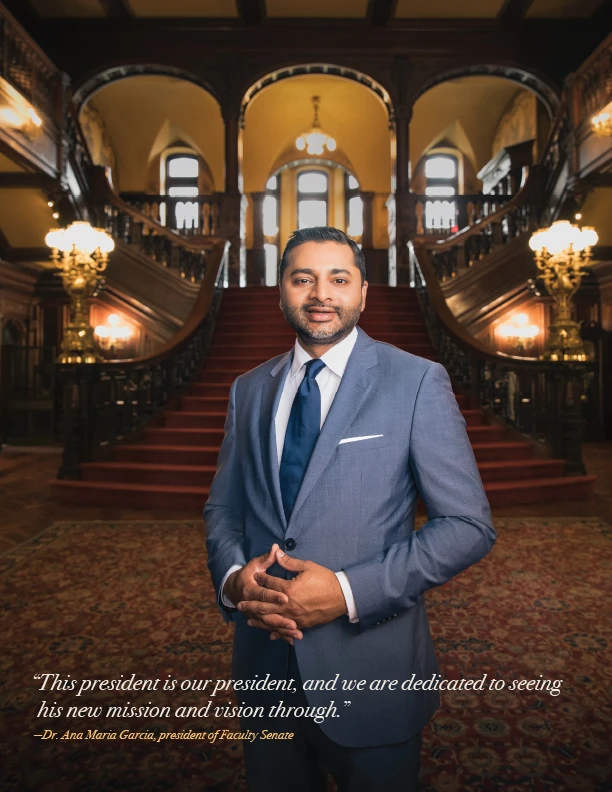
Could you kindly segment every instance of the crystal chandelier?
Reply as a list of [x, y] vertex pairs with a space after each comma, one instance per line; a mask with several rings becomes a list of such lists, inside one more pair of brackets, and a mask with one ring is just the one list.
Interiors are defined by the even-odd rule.
[[299, 151], [305, 150], [309, 155], [319, 155], [323, 154], [326, 147], [328, 151], [333, 152], [336, 148], [336, 141], [321, 130], [318, 115], [320, 100], [320, 96], [313, 96], [312, 101], [314, 109], [314, 117], [311, 131], [303, 134], [296, 139], [296, 146]]

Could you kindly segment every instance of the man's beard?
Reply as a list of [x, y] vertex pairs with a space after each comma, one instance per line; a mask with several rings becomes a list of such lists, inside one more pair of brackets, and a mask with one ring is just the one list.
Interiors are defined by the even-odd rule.
[[[362, 299], [357, 307], [350, 309], [346, 309], [328, 305], [310, 304], [294, 308], [287, 306], [281, 298], [280, 306], [286, 321], [296, 333], [302, 342], [312, 346], [333, 344], [341, 340], [349, 334], [358, 322], [362, 307]], [[340, 326], [336, 326], [335, 330], [331, 331], [323, 325], [319, 327], [310, 323], [307, 317], [307, 310], [316, 307], [333, 308], [340, 320]]]

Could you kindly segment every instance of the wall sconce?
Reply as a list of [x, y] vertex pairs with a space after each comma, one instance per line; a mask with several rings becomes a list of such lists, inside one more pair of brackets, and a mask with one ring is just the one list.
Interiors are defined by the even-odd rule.
[[534, 344], [534, 339], [538, 336], [540, 331], [537, 326], [529, 323], [528, 316], [524, 313], [519, 313], [512, 320], [497, 327], [497, 332], [499, 336], [508, 340], [519, 353], [532, 350]]
[[612, 136], [612, 113], [608, 110], [604, 110], [590, 120], [594, 132], [597, 136], [602, 137]]
[[16, 109], [15, 107], [5, 107], [0, 110], [0, 119], [6, 127], [15, 129], [22, 133], [31, 142], [41, 129], [43, 123], [41, 118], [32, 106], [28, 104], [24, 104], [24, 106]]
[[121, 319], [114, 313], [108, 316], [106, 325], [100, 325], [96, 326], [94, 333], [101, 348], [111, 351], [116, 351], [124, 349], [131, 337], [133, 331], [126, 325], [120, 325]]
[[26, 119], [21, 127], [21, 131], [31, 142], [42, 127], [42, 119], [31, 106], [26, 109]]

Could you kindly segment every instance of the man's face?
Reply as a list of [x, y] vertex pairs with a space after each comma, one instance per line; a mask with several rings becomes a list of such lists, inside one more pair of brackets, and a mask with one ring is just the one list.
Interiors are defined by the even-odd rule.
[[365, 305], [368, 282], [361, 283], [361, 272], [355, 264], [353, 252], [349, 246], [333, 242], [307, 242], [295, 248], [290, 254], [289, 263], [283, 274], [280, 286], [280, 306], [286, 320], [304, 344], [312, 346], [331, 346], [346, 337], [354, 328]]

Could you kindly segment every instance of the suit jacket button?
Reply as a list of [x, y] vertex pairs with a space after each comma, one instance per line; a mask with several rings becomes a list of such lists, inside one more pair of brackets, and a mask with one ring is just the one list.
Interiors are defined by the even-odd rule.
[[290, 551], [294, 550], [296, 546], [296, 542], [293, 538], [289, 538], [284, 541], [284, 544], [285, 550]]

